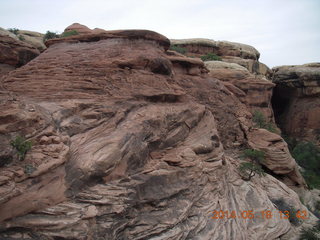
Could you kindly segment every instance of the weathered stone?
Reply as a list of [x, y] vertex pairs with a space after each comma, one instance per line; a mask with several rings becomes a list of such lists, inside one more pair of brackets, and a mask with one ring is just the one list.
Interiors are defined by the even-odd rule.
[[303, 139], [320, 143], [320, 123], [319, 119], [320, 113], [320, 63], [312, 63], [308, 64], [295, 66], [285, 66], [273, 68], [273, 81], [276, 85], [273, 98], [273, 104], [277, 121], [285, 133], [293, 137], [303, 140]]
[[238, 97], [242, 102], [248, 106], [252, 113], [256, 111], [263, 113], [267, 121], [274, 122], [273, 116], [273, 112], [271, 104], [272, 88], [273, 90], [274, 85], [272, 82], [261, 76], [255, 76], [249, 72], [246, 68], [234, 63], [223, 62], [219, 61], [208, 61], [204, 64], [209, 70], [209, 75], [223, 81], [226, 87]]
[[40, 51], [42, 51], [46, 49], [46, 47], [43, 41], [44, 34], [38, 33], [38, 32], [23, 30], [19, 30], [18, 33], [18, 38], [19, 36], [21, 40], [22, 38], [22, 41], [27, 43], [38, 49]]
[[25, 64], [40, 54], [39, 50], [28, 44], [10, 37], [6, 35], [0, 35], [0, 65], [4, 64], [9, 65], [15, 67], [19, 67]]
[[[249, 133], [252, 139], [260, 136], [252, 133], [251, 115], [247, 106], [222, 81], [209, 75], [202, 61], [185, 57], [168, 51], [169, 43], [168, 39], [157, 33], [144, 30], [125, 30], [91, 34], [86, 34], [46, 41], [49, 48], [38, 57], [23, 67], [12, 72], [1, 80], [0, 105], [5, 111], [0, 111], [0, 147], [2, 151], [14, 136], [22, 135], [34, 143], [24, 161], [13, 161], [11, 165], [0, 169], [0, 215], [1, 227], [0, 238], [12, 238], [17, 234], [14, 229], [20, 229], [32, 239], [207, 239], [276, 239], [290, 232], [296, 234], [298, 230], [285, 219], [276, 218], [268, 219], [258, 218], [262, 211], [270, 210], [275, 214], [279, 212], [272, 201], [279, 198], [298, 210], [306, 210], [296, 193], [271, 175], [259, 178], [255, 176], [250, 182], [243, 181], [238, 171], [239, 163], [239, 148], [248, 144]], [[214, 211], [236, 211], [237, 219], [212, 219]], [[270, 134], [261, 145], [272, 158], [268, 160], [273, 164], [274, 156], [269, 152], [282, 147], [272, 141], [268, 146], [262, 145], [270, 140]], [[284, 149], [281, 160], [282, 171], [287, 159], [290, 166], [295, 164]], [[241, 214], [252, 209], [256, 215], [255, 219], [241, 219]], [[21, 172], [27, 165], [36, 167], [32, 172]], [[233, 65], [235, 71], [243, 71], [242, 67]], [[315, 222], [316, 218], [310, 214], [309, 223]], [[292, 173], [287, 169], [281, 172], [285, 176]]]

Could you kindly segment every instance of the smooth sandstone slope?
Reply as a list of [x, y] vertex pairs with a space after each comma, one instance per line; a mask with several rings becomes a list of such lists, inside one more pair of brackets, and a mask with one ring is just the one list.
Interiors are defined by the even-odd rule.
[[[293, 239], [298, 228], [286, 219], [280, 219], [275, 202], [280, 199], [297, 210], [306, 210], [294, 191], [271, 175], [246, 181], [242, 180], [237, 169], [240, 161], [240, 147], [251, 145], [268, 152], [265, 167], [279, 176], [291, 179], [291, 183], [303, 187], [304, 182], [301, 176], [296, 176], [297, 165], [291, 157], [282, 138], [252, 127], [251, 116], [247, 106], [218, 79], [210, 76], [202, 61], [181, 56], [167, 50], [170, 44], [169, 40], [162, 35], [149, 31], [126, 30], [75, 36], [65, 39], [52, 40], [47, 43], [49, 48], [38, 57], [24, 66], [12, 72], [2, 80], [0, 123], [1, 160], [12, 157], [10, 142], [17, 135], [26, 136], [34, 145], [23, 162], [16, 161], [0, 168], [0, 238], [49, 239], [140, 239], [228, 239]], [[258, 215], [253, 219], [212, 219], [214, 210], [235, 211], [239, 217], [242, 211], [252, 210]], [[275, 215], [269, 219], [263, 219], [260, 212], [272, 210]], [[299, 227], [314, 222], [315, 218], [311, 215], [310, 219], [301, 221]], [[25, 173], [25, 168], [32, 165], [34, 172]], [[273, 156], [272, 151], [278, 151], [281, 157]]]

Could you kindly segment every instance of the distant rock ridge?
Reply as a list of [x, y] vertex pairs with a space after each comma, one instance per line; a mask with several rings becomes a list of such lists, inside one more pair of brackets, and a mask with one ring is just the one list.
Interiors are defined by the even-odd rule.
[[225, 41], [217, 41], [209, 39], [195, 38], [189, 39], [180, 39], [182, 40], [175, 39], [171, 39], [171, 44], [183, 47], [187, 49], [187, 56], [198, 56], [204, 55], [208, 53], [213, 53], [221, 57], [223, 61], [227, 62], [236, 63], [248, 69], [251, 73], [265, 75], [269, 75], [271, 72], [269, 68], [264, 64], [259, 62], [260, 53], [253, 47], [245, 44]]

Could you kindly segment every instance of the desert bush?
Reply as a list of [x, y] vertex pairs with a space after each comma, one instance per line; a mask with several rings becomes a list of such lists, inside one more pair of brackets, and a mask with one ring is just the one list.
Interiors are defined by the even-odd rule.
[[270, 122], [267, 122], [265, 117], [262, 112], [258, 111], [256, 111], [253, 113], [253, 117], [252, 119], [255, 124], [255, 127], [267, 129], [268, 131], [276, 133], [277, 132], [276, 128], [274, 124]]
[[14, 28], [11, 28], [7, 29], [8, 31], [16, 35], [18, 34], [19, 30], [20, 29]]
[[250, 158], [250, 162], [245, 162], [241, 163], [239, 167], [239, 171], [243, 179], [249, 181], [256, 173], [260, 176], [264, 176], [266, 174], [265, 173], [260, 164], [264, 161], [265, 157], [265, 156], [264, 152], [258, 150], [250, 149], [246, 149], [241, 156], [241, 157], [246, 159]]
[[248, 158], [259, 164], [260, 164], [264, 161], [265, 157], [265, 153], [261, 151], [253, 149], [245, 149], [242, 154], [241, 157], [244, 158]]
[[34, 166], [30, 164], [26, 164], [24, 167], [24, 172], [29, 175], [33, 173], [36, 169], [36, 167], [34, 167]]
[[25, 140], [26, 139], [20, 136], [17, 136], [15, 139], [10, 142], [11, 145], [15, 150], [18, 156], [18, 159], [21, 161], [23, 161], [27, 152], [31, 149], [32, 145], [33, 144], [29, 141]]
[[295, 146], [291, 146], [291, 153], [292, 155], [298, 163], [304, 170], [301, 171], [301, 172], [307, 183], [310, 188], [316, 188], [320, 189], [320, 148], [311, 142], [297, 142], [297, 140]]
[[26, 38], [22, 35], [19, 35], [18, 37], [20, 41], [24, 41], [25, 39]]
[[170, 50], [172, 50], [182, 54], [186, 54], [187, 53], [187, 49], [176, 45], [171, 45], [170, 48]]
[[59, 38], [59, 34], [55, 32], [47, 31], [44, 36], [43, 39], [43, 41], [49, 40], [50, 39]]
[[62, 38], [72, 36], [80, 34], [75, 30], [73, 30], [71, 31], [64, 32], [59, 36]]
[[220, 61], [222, 60], [221, 57], [213, 53], [209, 53], [200, 57], [203, 61]]

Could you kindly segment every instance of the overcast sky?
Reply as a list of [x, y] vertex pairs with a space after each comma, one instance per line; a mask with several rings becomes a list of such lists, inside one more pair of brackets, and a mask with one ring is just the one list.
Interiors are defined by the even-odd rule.
[[244, 43], [254, 46], [261, 54], [260, 61], [270, 66], [300, 64], [311, 62], [320, 62], [320, 0], [160, 0], [118, 0], [114, 1], [102, 0], [0, 0], [0, 27], [7, 28], [14, 28], [37, 31], [43, 33], [48, 30], [61, 32], [69, 25], [76, 22], [86, 25], [91, 28], [99, 27], [107, 30], [124, 29], [147, 29], [156, 31], [170, 38], [207, 38], [217, 40], [225, 40]]

